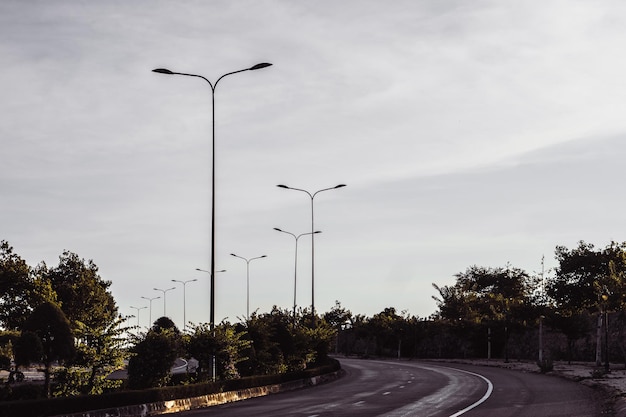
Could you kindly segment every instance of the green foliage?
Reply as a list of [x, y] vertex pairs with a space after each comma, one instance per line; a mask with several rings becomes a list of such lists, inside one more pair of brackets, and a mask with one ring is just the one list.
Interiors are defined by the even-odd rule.
[[13, 346], [16, 340], [20, 338], [20, 333], [16, 331], [0, 331], [0, 370], [9, 370], [11, 366], [11, 362], [14, 356], [13, 353]]
[[136, 389], [165, 386], [171, 378], [171, 369], [175, 362], [176, 358], [181, 355], [183, 343], [180, 332], [174, 325], [172, 328], [166, 320], [157, 320], [154, 325], [148, 332], [131, 350], [132, 355], [129, 361], [128, 368], [128, 383], [130, 388]]
[[245, 339], [246, 331], [239, 331], [229, 323], [221, 323], [211, 331], [209, 324], [203, 324], [192, 326], [192, 333], [189, 338], [187, 349], [188, 356], [196, 359], [199, 363], [199, 367], [197, 371], [200, 381], [206, 381], [212, 378], [211, 371], [211, 362], [214, 354], [216, 361], [216, 376], [220, 379], [236, 379], [240, 377], [239, 371], [237, 365], [248, 358], [243, 353], [250, 348], [251, 342]]
[[42, 360], [44, 354], [42, 342], [38, 335], [34, 332], [26, 330], [22, 332], [20, 337], [14, 342], [14, 355], [16, 366], [27, 366], [32, 362], [37, 362]]
[[[59, 390], [67, 395], [86, 394], [100, 394], [111, 388], [109, 381], [105, 380], [105, 376], [111, 372], [122, 367], [125, 360], [128, 356], [128, 352], [122, 348], [126, 341], [124, 334], [131, 328], [123, 325], [128, 318], [121, 316], [105, 326], [97, 328], [90, 328], [81, 323], [77, 323], [78, 332], [82, 336], [76, 347], [77, 352], [72, 362], [75, 367], [80, 367], [80, 371], [78, 369], [60, 371], [59, 376], [64, 376], [56, 382], [60, 385]], [[67, 381], [68, 387], [63, 386]]]
[[[98, 273], [98, 268], [92, 260], [86, 261], [73, 253], [66, 251], [59, 258], [59, 266], [50, 269], [45, 273], [45, 277], [51, 284], [58, 297], [58, 301], [62, 309], [72, 324], [81, 323], [89, 329], [103, 328], [115, 320], [117, 316], [117, 308], [114, 299], [109, 290], [111, 282], [102, 280]], [[81, 334], [77, 334], [77, 338], [81, 338]]]
[[[37, 307], [23, 325], [23, 337], [28, 336], [30, 331], [37, 336], [41, 343], [41, 358], [31, 357], [30, 355], [36, 353], [33, 351], [29, 351], [29, 356], [24, 357], [26, 362], [37, 361], [40, 359], [45, 366], [45, 390], [48, 396], [50, 396], [50, 382], [51, 366], [54, 361], [66, 361], [72, 358], [75, 353], [74, 339], [69, 322], [61, 309], [56, 305], [52, 303], [44, 303]], [[22, 338], [19, 348], [23, 348], [25, 344]], [[19, 355], [16, 351], [16, 359]]]
[[612, 242], [602, 250], [596, 250], [594, 245], [580, 241], [578, 247], [570, 250], [562, 246], [556, 247], [556, 258], [559, 263], [555, 277], [550, 280], [547, 285], [547, 293], [554, 301], [558, 309], [573, 312], [579, 312], [584, 310], [597, 311], [604, 302], [609, 309], [616, 309], [623, 305], [626, 294], [626, 282], [623, 278], [623, 274], [626, 269], [626, 243], [619, 244]]
[[34, 285], [30, 269], [26, 262], [13, 252], [13, 248], [4, 240], [0, 242], [0, 327], [7, 329], [19, 329], [32, 309], [30, 296], [34, 290]]
[[[97, 395], [116, 390], [122, 386], [122, 381], [116, 380], [107, 380], [104, 373], [93, 375], [91, 369], [80, 367], [69, 367], [65, 368], [60, 368], [54, 372], [55, 385], [51, 396], [58, 397], [74, 396], [85, 394]], [[87, 393], [85, 387], [91, 387], [93, 388]]]

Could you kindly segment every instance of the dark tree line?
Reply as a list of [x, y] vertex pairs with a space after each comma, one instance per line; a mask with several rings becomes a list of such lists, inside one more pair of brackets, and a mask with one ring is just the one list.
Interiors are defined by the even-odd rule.
[[612, 242], [602, 249], [581, 241], [574, 249], [558, 246], [554, 253], [559, 266], [550, 274], [532, 274], [510, 265], [499, 267], [470, 266], [466, 270], [455, 275], [456, 281], [453, 285], [443, 286], [433, 284], [438, 311], [426, 319], [397, 312], [394, 308], [387, 308], [371, 317], [353, 315], [339, 304], [325, 317], [340, 330], [335, 349], [348, 354], [396, 356], [420, 358], [450, 358], [457, 357], [519, 359], [538, 360], [539, 346], [539, 329], [542, 329], [542, 357], [551, 360], [575, 360], [603, 362], [609, 357], [612, 362], [626, 362], [626, 278], [626, 243]]
[[[121, 317], [109, 289], [112, 282], [101, 279], [95, 264], [67, 251], [60, 255], [58, 266], [50, 267], [43, 263], [30, 268], [6, 241], [0, 241], [0, 366], [39, 364], [46, 377], [45, 392], [54, 395], [98, 394], [119, 387], [121, 383], [107, 380], [106, 376], [128, 359], [129, 387], [138, 388], [212, 380], [214, 371], [216, 379], [231, 379], [255, 375], [277, 374], [304, 369], [324, 363], [330, 353], [411, 358], [451, 358], [456, 357], [520, 359], [537, 359], [541, 327], [544, 359], [570, 360], [626, 362], [626, 244], [612, 242], [602, 249], [582, 241], [573, 249], [558, 245], [554, 254], [559, 266], [546, 276], [529, 273], [513, 266], [495, 267], [472, 266], [455, 275], [456, 283], [446, 286], [434, 285], [437, 311], [427, 318], [416, 317], [390, 307], [370, 317], [350, 312], [338, 303], [322, 316], [312, 317], [310, 311], [302, 310], [296, 314], [276, 307], [267, 313], [256, 313], [240, 323], [218, 323], [213, 330], [207, 323], [189, 326], [186, 332], [181, 332], [168, 317], [162, 317], [145, 333], [131, 335], [124, 323], [129, 317]], [[172, 366], [177, 358], [197, 359], [197, 367], [180, 377], [171, 375]]]

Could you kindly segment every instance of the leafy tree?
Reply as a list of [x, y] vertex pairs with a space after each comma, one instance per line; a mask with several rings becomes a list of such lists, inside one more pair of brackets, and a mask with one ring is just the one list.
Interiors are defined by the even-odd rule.
[[470, 267], [464, 272], [456, 275], [457, 280], [454, 286], [448, 287], [440, 287], [433, 285], [439, 292], [441, 298], [435, 298], [441, 317], [453, 323], [457, 321], [465, 321], [472, 324], [480, 324], [490, 327], [497, 327], [503, 334], [505, 360], [508, 359], [508, 341], [511, 329], [516, 329], [539, 316], [532, 307], [533, 292], [532, 279], [525, 271], [508, 266], [504, 268], [489, 268], [474, 266]]
[[109, 289], [112, 282], [103, 280], [98, 273], [98, 268], [92, 260], [86, 261], [73, 253], [66, 251], [59, 257], [59, 265], [49, 269], [43, 264], [38, 268], [42, 277], [39, 281], [43, 284], [48, 284], [50, 289], [56, 296], [61, 308], [68, 318], [77, 341], [77, 354], [73, 363], [77, 368], [64, 370], [59, 376], [63, 382], [60, 390], [65, 395], [76, 393], [101, 393], [105, 387], [111, 385], [104, 379], [106, 372], [119, 367], [124, 358], [125, 352], [120, 349], [122, 335], [128, 329], [120, 327], [124, 319], [118, 316], [116, 303]]
[[[98, 268], [92, 260], [87, 261], [68, 251], [64, 251], [59, 258], [59, 265], [48, 270], [45, 275], [51, 284], [58, 297], [58, 301], [67, 317], [74, 326], [79, 323], [91, 329], [107, 326], [117, 318], [117, 307], [110, 291], [111, 282], [103, 280], [98, 274]], [[81, 338], [81, 334], [77, 334], [77, 338]]]
[[62, 370], [56, 377], [59, 384], [58, 395], [101, 394], [107, 389], [115, 388], [120, 385], [120, 381], [112, 381], [106, 380], [106, 376], [111, 372], [122, 367], [124, 360], [128, 355], [127, 350], [122, 347], [126, 341], [124, 335], [131, 328], [122, 324], [129, 318], [120, 316], [115, 320], [102, 328], [89, 328], [78, 322], [78, 332], [83, 336], [83, 342], [76, 345], [77, 353], [71, 363], [75, 368]]
[[237, 365], [248, 358], [244, 356], [244, 352], [250, 348], [251, 342], [245, 339], [246, 332], [237, 330], [234, 326], [227, 322], [223, 322], [215, 327], [213, 331], [211, 331], [209, 324], [202, 324], [191, 327], [193, 332], [190, 336], [187, 346], [188, 357], [192, 357], [199, 361], [198, 373], [200, 380], [208, 380], [212, 378], [211, 371], [211, 362], [215, 356], [216, 361], [216, 375], [218, 379], [235, 379], [240, 377]]
[[135, 389], [165, 386], [171, 378], [171, 370], [176, 360], [181, 354], [182, 342], [180, 332], [169, 318], [163, 317], [156, 321], [154, 325], [142, 339], [130, 350], [132, 355], [129, 361], [128, 368], [128, 379], [129, 387]]
[[[32, 362], [37, 362], [41, 361], [44, 365], [45, 381], [45, 390], [49, 398], [50, 394], [50, 379], [52, 363], [56, 361], [66, 361], [72, 358], [75, 353], [74, 339], [68, 319], [63, 312], [57, 305], [47, 302], [37, 307], [22, 326], [23, 334], [19, 344], [16, 348], [16, 360], [21, 365], [27, 365]], [[29, 349], [27, 354], [23, 355], [25, 347], [32, 343], [32, 337], [29, 332], [33, 333], [40, 340], [41, 346], [41, 351], [37, 353], [37, 349]]]
[[32, 310], [29, 295], [33, 292], [34, 286], [29, 267], [23, 259], [13, 252], [13, 248], [3, 239], [0, 243], [0, 326], [9, 330], [19, 329]]
[[343, 333], [342, 330], [346, 327], [350, 326], [352, 322], [352, 313], [348, 310], [342, 307], [340, 301], [335, 301], [335, 304], [331, 310], [323, 315], [324, 320], [331, 326], [335, 329], [336, 333], [335, 348], [335, 353], [339, 353], [340, 337]]
[[239, 364], [239, 370], [242, 376], [256, 375], [277, 374], [286, 372], [288, 370], [283, 353], [280, 348], [280, 345], [276, 338], [275, 322], [265, 314], [257, 314], [255, 311], [248, 319], [244, 325], [237, 325], [237, 332], [246, 332], [245, 337], [250, 343], [250, 349], [245, 352], [247, 359]]
[[556, 275], [547, 282], [546, 289], [547, 293], [553, 301], [556, 313], [552, 322], [568, 339], [568, 349], [570, 361], [574, 342], [579, 339], [589, 331], [591, 327], [590, 320], [584, 316], [595, 313], [600, 314], [603, 309], [618, 310], [623, 307], [626, 293], [626, 283], [622, 277], [626, 269], [626, 243], [619, 244], [612, 242], [603, 249], [596, 249], [594, 245], [580, 241], [577, 247], [571, 250], [563, 246], [557, 246], [555, 255], [559, 265], [556, 270]]

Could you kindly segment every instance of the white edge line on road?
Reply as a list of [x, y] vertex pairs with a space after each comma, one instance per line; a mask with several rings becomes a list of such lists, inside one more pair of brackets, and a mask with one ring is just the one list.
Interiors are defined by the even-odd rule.
[[455, 368], [447, 368], [452, 369], [459, 371], [476, 376], [482, 379], [487, 383], [488, 387], [486, 392], [481, 399], [465, 408], [451, 415], [450, 417], [457, 417], [462, 415], [481, 404], [489, 398], [493, 390], [493, 385], [491, 381], [485, 377], [481, 375], [476, 373]]

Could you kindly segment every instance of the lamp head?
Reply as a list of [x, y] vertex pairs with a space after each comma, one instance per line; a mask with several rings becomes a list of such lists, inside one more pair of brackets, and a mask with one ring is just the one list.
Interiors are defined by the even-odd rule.
[[340, 184], [334, 187], [335, 189], [337, 188], [341, 188], [346, 186], [346, 184]]
[[175, 73], [167, 69], [163, 68], [156, 68], [158, 69], [153, 69], [152, 72], [160, 73], [165, 74], [167, 74], [170, 75]]
[[280, 188], [284, 188], [286, 189], [291, 188], [286, 185], [280, 184], [276, 186]]
[[271, 63], [259, 63], [249, 68], [248, 70], [256, 70], [268, 67], [272, 65]]

